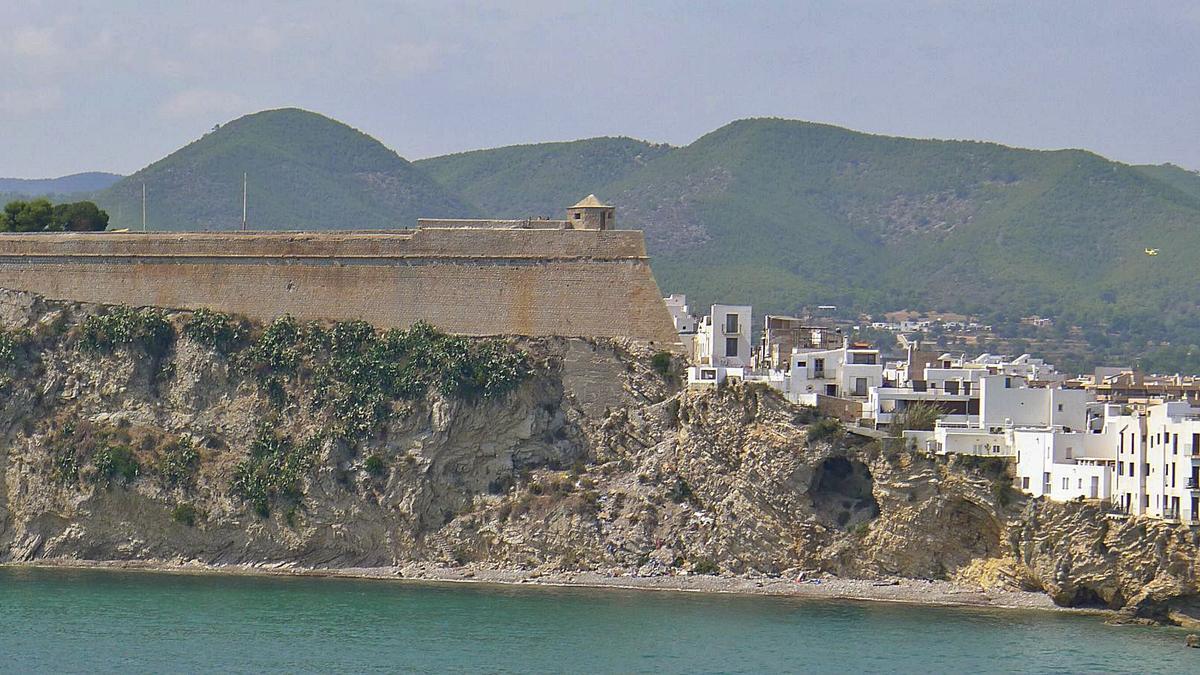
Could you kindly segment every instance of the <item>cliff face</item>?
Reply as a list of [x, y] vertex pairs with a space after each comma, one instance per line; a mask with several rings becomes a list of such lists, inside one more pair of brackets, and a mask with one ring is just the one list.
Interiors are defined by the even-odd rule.
[[[0, 321], [13, 348], [7, 361], [0, 345], [0, 560], [152, 560], [321, 566], [385, 566], [413, 561], [549, 569], [612, 569], [648, 575], [672, 572], [788, 573], [818, 569], [844, 576], [940, 578], [1045, 589], [1061, 604], [1105, 604], [1153, 617], [1180, 616], [1196, 593], [1197, 537], [1186, 529], [1143, 521], [1110, 521], [1092, 506], [1028, 501], [1011, 489], [1003, 464], [967, 458], [935, 458], [852, 437], [808, 438], [810, 415], [762, 387], [736, 386], [705, 392], [680, 391], [672, 375], [656, 372], [649, 354], [616, 342], [543, 339], [469, 347], [485, 355], [518, 348], [525, 354], [523, 376], [480, 396], [449, 386], [445, 370], [424, 389], [369, 360], [365, 348], [337, 358], [351, 330], [303, 328], [292, 348], [301, 354], [290, 369], [275, 328], [256, 327], [238, 348], [205, 337], [190, 313], [167, 313], [153, 340], [123, 339], [97, 350], [94, 316], [111, 308], [48, 302], [27, 294], [0, 292]], [[410, 336], [360, 344], [398, 346], [406, 364], [416, 362]], [[378, 383], [379, 379], [404, 383], [404, 396]]]

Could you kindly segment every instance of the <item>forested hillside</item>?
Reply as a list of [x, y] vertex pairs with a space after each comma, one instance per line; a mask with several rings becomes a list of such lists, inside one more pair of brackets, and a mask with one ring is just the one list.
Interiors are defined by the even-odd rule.
[[410, 163], [368, 135], [315, 113], [285, 108], [236, 119], [96, 195], [115, 228], [140, 226], [142, 183], [147, 186], [151, 229], [233, 229], [241, 224], [242, 172], [249, 174], [249, 223], [255, 229], [324, 229], [412, 227], [419, 216], [554, 216], [589, 192], [618, 207], [619, 226], [644, 230], [663, 292], [686, 292], [695, 307], [718, 301], [753, 303], [758, 311], [786, 313], [817, 304], [837, 304], [843, 313], [912, 309], [964, 311], [1003, 324], [1034, 313], [1083, 327], [1097, 354], [1122, 359], [1172, 343], [1174, 352], [1149, 355], [1148, 363], [1200, 365], [1200, 280], [1192, 267], [1200, 242], [1200, 174], [1171, 165], [1131, 167], [1082, 150], [1033, 151], [980, 142], [907, 139], [866, 134], [827, 125], [777, 119], [735, 121], [681, 148], [621, 137], [526, 145], [461, 153]]
[[155, 230], [234, 229], [241, 225], [243, 174], [248, 174], [249, 220], [255, 229], [338, 229], [411, 227], [418, 216], [454, 216], [474, 213], [472, 209], [425, 174], [370, 136], [329, 118], [295, 108], [260, 112], [232, 121], [98, 194], [96, 201], [112, 215], [112, 228], [141, 226], [142, 184], [147, 188], [148, 226]]
[[[580, 183], [573, 193], [594, 192], [619, 207], [620, 224], [645, 229], [662, 289], [687, 292], [696, 306], [721, 301], [752, 303], [763, 311], [790, 312], [816, 304], [836, 304], [846, 312], [910, 308], [966, 311], [1004, 322], [1033, 313], [1100, 328], [1121, 335], [1122, 347], [1164, 339], [1187, 340], [1198, 327], [1200, 282], [1193, 270], [1194, 252], [1200, 251], [1200, 175], [1172, 166], [1134, 167], [1079, 150], [1032, 151], [979, 142], [906, 139], [865, 134], [831, 126], [778, 119], [735, 121], [682, 148], [664, 151], [643, 164], [632, 165], [606, 185]], [[527, 146], [427, 160], [450, 190], [464, 191], [454, 164], [469, 158], [475, 167], [486, 163], [488, 152], [503, 153], [521, 167], [520, 152], [537, 153], [552, 163], [558, 154], [544, 154], [544, 146]], [[492, 188], [506, 200], [498, 203], [492, 193], [471, 196], [478, 204], [520, 203], [520, 196], [541, 197], [540, 182], [512, 170]], [[539, 175], [561, 175], [543, 162], [537, 165]], [[1160, 248], [1159, 256], [1146, 256], [1145, 248]]]

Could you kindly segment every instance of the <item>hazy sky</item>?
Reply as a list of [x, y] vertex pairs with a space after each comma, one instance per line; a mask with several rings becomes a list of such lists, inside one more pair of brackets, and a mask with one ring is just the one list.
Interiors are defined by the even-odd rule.
[[866, 131], [922, 137], [981, 139], [1037, 148], [1083, 147], [1126, 162], [1171, 162], [1200, 170], [1200, 2], [1020, 2], [653, 2], [367, 2], [116, 0], [86, 2], [3, 0], [0, 4], [0, 176], [41, 177], [95, 169], [130, 173], [201, 135], [216, 123], [269, 107], [298, 106], [332, 116], [367, 132], [410, 159], [479, 147], [622, 134], [681, 145], [736, 118], [776, 116], [832, 123]]

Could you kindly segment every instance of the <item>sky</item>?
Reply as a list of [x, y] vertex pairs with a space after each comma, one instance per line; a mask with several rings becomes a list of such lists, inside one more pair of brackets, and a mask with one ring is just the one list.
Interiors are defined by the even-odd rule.
[[1049, 2], [938, 1], [876, 2], [547, 1], [457, 2], [208, 0], [202, 1], [0, 1], [0, 177], [47, 177], [94, 170], [131, 173], [201, 136], [215, 125], [261, 109], [295, 106], [326, 114], [368, 133], [409, 159], [485, 147], [620, 134], [679, 146], [738, 118], [769, 116], [824, 122], [876, 133], [920, 137], [987, 140], [1033, 148], [1084, 148], [1129, 163], [1171, 163], [1200, 170], [1200, 2]]

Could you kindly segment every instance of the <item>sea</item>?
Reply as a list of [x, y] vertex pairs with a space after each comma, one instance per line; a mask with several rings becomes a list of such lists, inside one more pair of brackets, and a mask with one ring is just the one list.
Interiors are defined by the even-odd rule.
[[1200, 672], [1200, 650], [1186, 648], [1184, 631], [1173, 628], [1107, 625], [1098, 617], [1054, 612], [913, 606], [896, 604], [689, 593], [289, 577], [194, 575], [131, 571], [0, 568], [0, 673], [357, 673], [361, 672], [478, 673], [769, 673]]

